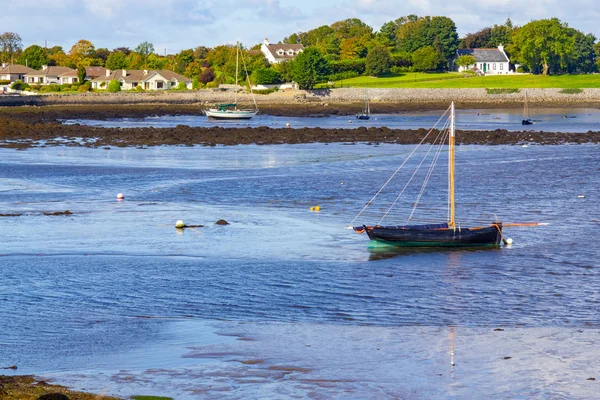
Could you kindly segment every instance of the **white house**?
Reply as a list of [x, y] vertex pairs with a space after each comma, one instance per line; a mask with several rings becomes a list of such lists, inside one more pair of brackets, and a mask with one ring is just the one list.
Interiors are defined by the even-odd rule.
[[0, 81], [5, 81], [14, 82], [18, 80], [24, 81], [25, 74], [36, 72], [34, 69], [22, 65], [14, 64], [2, 64], [0, 71]]
[[53, 66], [48, 66], [44, 65], [41, 71], [35, 71], [28, 73], [24, 76], [26, 83], [31, 84], [57, 84], [61, 83], [59, 76], [66, 73], [75, 71], [75, 77], [77, 71], [67, 67]]
[[261, 46], [261, 51], [265, 56], [271, 65], [272, 64], [279, 63], [284, 61], [293, 60], [297, 55], [303, 51], [304, 47], [302, 44], [270, 44], [266, 38]]
[[458, 67], [458, 71], [461, 72], [465, 70], [476, 70], [488, 75], [499, 74], [507, 74], [515, 72], [509, 70], [509, 58], [504, 51], [504, 46], [500, 45], [495, 49], [484, 48], [466, 49], [457, 49], [457, 56], [470, 55], [474, 57], [476, 61], [476, 63], [465, 68], [461, 66]]
[[179, 86], [180, 82], [185, 82], [186, 89], [192, 89], [192, 79], [167, 70], [123, 70], [114, 71], [106, 70], [105, 75], [92, 80], [92, 89], [107, 89], [108, 83], [112, 80], [117, 80], [121, 86], [121, 90], [129, 90], [140, 86], [145, 90], [166, 90], [175, 88]]

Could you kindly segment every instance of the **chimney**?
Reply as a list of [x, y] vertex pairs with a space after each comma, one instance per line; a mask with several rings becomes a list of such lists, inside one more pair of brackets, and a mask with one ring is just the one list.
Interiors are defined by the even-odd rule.
[[269, 45], [269, 41], [267, 37], [266, 39], [265, 37], [264, 44], [268, 46]]
[[500, 45], [499, 43], [498, 48], [500, 51], [504, 51], [504, 47], [501, 43]]
[[148, 70], [146, 69], [144, 70], [143, 71], [144, 75], [148, 74]]
[[6, 68], [7, 64], [6, 63], [2, 63], [2, 68]]
[[125, 77], [126, 77], [127, 73], [126, 69], [123, 69], [122, 72], [122, 76]]
[[48, 69], [48, 66], [47, 65], [43, 65], [42, 68], [43, 72], [44, 71]]
[[106, 77], [109, 77], [111, 73], [112, 72], [108, 69], [106, 69]]

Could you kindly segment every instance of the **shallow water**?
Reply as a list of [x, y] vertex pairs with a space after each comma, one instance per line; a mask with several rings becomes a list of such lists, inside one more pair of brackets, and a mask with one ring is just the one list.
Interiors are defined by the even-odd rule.
[[[424, 128], [429, 129], [438, 121], [442, 111], [411, 112], [394, 114], [378, 114], [374, 108], [370, 121], [360, 121], [351, 116], [330, 116], [323, 118], [276, 116], [260, 114], [248, 121], [227, 121], [211, 120], [204, 116], [168, 116], [137, 118], [127, 118], [107, 120], [90, 120], [80, 119], [63, 121], [67, 124], [78, 124], [94, 126], [131, 128], [136, 127], [152, 127], [163, 128], [184, 125], [195, 127], [221, 126], [226, 127], [251, 127], [266, 126], [276, 128], [283, 128], [289, 123], [291, 128], [317, 127], [330, 128], [387, 127], [394, 129], [415, 129]], [[584, 108], [545, 108], [532, 110], [530, 117], [535, 123], [526, 127], [522, 125], [523, 109], [509, 109], [457, 110], [457, 128], [461, 130], [486, 130], [505, 129], [511, 131], [536, 131], [582, 133], [590, 131], [597, 131], [600, 123], [600, 110]]]
[[[457, 213], [460, 223], [490, 223], [496, 216], [506, 222], [535, 221], [550, 223], [545, 227], [505, 229], [505, 236], [513, 238], [513, 246], [495, 250], [374, 254], [366, 252], [367, 238], [344, 229], [411, 151], [413, 146], [381, 145], [306, 144], [273, 146], [116, 148], [112, 150], [64, 147], [0, 151], [0, 213], [23, 215], [0, 218], [0, 271], [0, 366], [18, 364], [18, 373], [48, 374], [80, 388], [92, 388], [99, 375], [108, 392], [129, 395], [145, 388], [168, 396], [170, 376], [152, 379], [141, 373], [150, 369], [184, 370], [209, 363], [214, 374], [230, 378], [231, 361], [221, 353], [239, 351], [242, 358], [266, 356], [266, 344], [287, 347], [268, 324], [280, 324], [295, 342], [294, 331], [310, 328], [320, 338], [330, 326], [342, 348], [353, 348], [358, 360], [378, 360], [364, 344], [370, 333], [356, 333], [361, 326], [392, 336], [402, 327], [432, 327], [445, 337], [449, 326], [471, 332], [494, 327], [559, 330], [560, 334], [599, 327], [600, 250], [594, 238], [600, 224], [600, 159], [597, 145], [547, 146], [458, 146], [457, 151]], [[445, 172], [433, 174], [415, 218], [430, 219], [445, 205]], [[306, 383], [257, 392], [251, 383], [245, 390], [233, 382], [231, 397], [308, 396], [316, 387]], [[405, 172], [355, 224], [375, 224], [405, 184]], [[398, 394], [404, 390], [374, 376], [372, 385], [336, 384], [327, 393], [339, 398], [350, 385], [358, 396], [386, 387]], [[336, 366], [307, 355], [289, 354], [288, 364], [305, 365], [335, 380], [358, 377], [324, 372]], [[409, 196], [385, 221], [403, 223], [415, 197]], [[264, 347], [252, 354], [230, 334], [255, 336]], [[422, 398], [446, 398], [452, 385], [431, 393], [432, 378], [423, 380]], [[476, 394], [480, 382], [466, 380], [459, 391], [462, 397]], [[177, 231], [173, 226], [178, 219], [205, 227]], [[119, 371], [137, 371], [136, 384], [130, 387]], [[185, 358], [192, 347], [220, 354]], [[183, 383], [178, 398], [195, 397]], [[47, 216], [43, 213], [68, 210], [71, 216]], [[191, 372], [179, 378], [188, 383], [198, 378]], [[221, 217], [232, 223], [228, 226], [213, 225]], [[430, 347], [433, 333], [419, 347]], [[416, 195], [422, 181], [406, 194]], [[115, 200], [118, 192], [126, 194], [124, 202]], [[529, 335], [518, 341], [526, 349]], [[319, 213], [308, 211], [314, 205], [322, 207]], [[543, 391], [551, 397], [561, 391]], [[572, 398], [586, 395], [571, 391]], [[137, 381], [148, 378], [147, 387]], [[399, 373], [407, 369], [397, 364]]]

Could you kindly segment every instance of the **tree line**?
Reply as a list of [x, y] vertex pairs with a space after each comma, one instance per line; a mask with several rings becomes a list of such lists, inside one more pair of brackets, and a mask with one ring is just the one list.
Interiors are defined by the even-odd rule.
[[[408, 15], [383, 24], [378, 32], [358, 18], [350, 18], [304, 32], [293, 33], [284, 39], [283, 43], [304, 45], [306, 50], [293, 61], [270, 65], [260, 50], [260, 44], [242, 50], [242, 58], [253, 83], [276, 83], [293, 80], [299, 83], [301, 87], [309, 88], [326, 80], [340, 80], [362, 75], [378, 76], [408, 72], [446, 71], [451, 68], [457, 48], [495, 48], [502, 43], [512, 63], [520, 65], [523, 72], [538, 74], [589, 73], [598, 72], [600, 65], [600, 44], [592, 34], [586, 34], [555, 18], [532, 21], [522, 26], [516, 26], [509, 20], [502, 24], [487, 27], [459, 38], [456, 26], [452, 19], [442, 16], [424, 16]], [[0, 36], [0, 59], [4, 62], [16, 62], [38, 70], [44, 65], [65, 66], [82, 70], [89, 66], [104, 66], [109, 69], [167, 69], [192, 78], [196, 87], [215, 87], [222, 83], [229, 83], [235, 81], [235, 45], [222, 45], [211, 48], [201, 46], [166, 55], [158, 54], [151, 43], [143, 42], [133, 49], [122, 47], [112, 49], [95, 47], [90, 41], [80, 40], [66, 51], [60, 45], [49, 48], [33, 45], [23, 49], [21, 38], [17, 33], [6, 32]], [[240, 76], [242, 82], [246, 76]]]

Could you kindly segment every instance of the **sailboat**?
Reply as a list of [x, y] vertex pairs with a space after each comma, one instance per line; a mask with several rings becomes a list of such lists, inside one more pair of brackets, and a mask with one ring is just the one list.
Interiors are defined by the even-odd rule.
[[524, 114], [524, 118], [522, 121], [522, 125], [531, 125], [534, 123], [533, 122], [529, 117], [529, 110], [527, 96], [527, 92], [525, 92]]
[[[369, 248], [406, 247], [489, 247], [498, 246], [502, 239], [502, 223], [497, 221], [487, 226], [463, 227], [458, 224], [455, 218], [455, 116], [454, 102], [449, 109], [448, 148], [449, 152], [448, 163], [448, 220], [444, 222], [420, 225], [393, 225], [389, 226], [373, 225], [352, 226], [347, 227], [361, 234], [366, 232], [371, 241]], [[381, 192], [398, 172], [406, 162], [405, 160], [392, 176], [354, 219], [353, 224], [357, 219]], [[436, 158], [441, 153], [442, 141], [441, 139]], [[426, 184], [420, 189], [422, 193]], [[425, 141], [425, 137], [421, 143]]]
[[365, 88], [365, 108], [363, 112], [356, 114], [356, 118], [360, 120], [369, 120], [370, 118], [370, 113], [369, 102], [368, 97], [367, 88]]
[[237, 108], [238, 75], [240, 47], [239, 42], [236, 45], [236, 71], [235, 78], [234, 101], [233, 103], [226, 103], [216, 104], [214, 108], [205, 110], [205, 114], [210, 118], [214, 119], [235, 120], [244, 120], [253, 118], [258, 112], [258, 107], [252, 91], [252, 87], [250, 84], [244, 59], [242, 54], [242, 59], [248, 80], [253, 101], [255, 106], [255, 110], [243, 110]]

